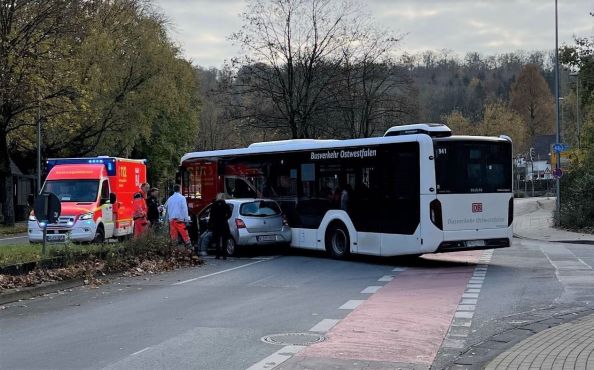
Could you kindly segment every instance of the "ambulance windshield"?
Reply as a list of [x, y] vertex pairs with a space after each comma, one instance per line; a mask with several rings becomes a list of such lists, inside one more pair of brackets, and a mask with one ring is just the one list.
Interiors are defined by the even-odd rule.
[[60, 200], [64, 202], [94, 202], [97, 200], [99, 184], [99, 180], [50, 180], [45, 183], [43, 191], [46, 192], [51, 192], [57, 195]]

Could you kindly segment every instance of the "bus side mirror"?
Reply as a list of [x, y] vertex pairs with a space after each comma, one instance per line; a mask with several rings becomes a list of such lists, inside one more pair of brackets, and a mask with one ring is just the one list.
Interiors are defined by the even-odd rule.
[[115, 204], [117, 200], [116, 194], [114, 193], [110, 193], [109, 198], [109, 200], [111, 204]]

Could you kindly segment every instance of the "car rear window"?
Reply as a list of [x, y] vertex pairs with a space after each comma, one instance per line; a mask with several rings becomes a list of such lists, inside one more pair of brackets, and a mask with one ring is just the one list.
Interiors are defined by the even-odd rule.
[[273, 216], [280, 215], [281, 211], [279, 207], [276, 202], [270, 201], [255, 201], [242, 204], [240, 208], [240, 215], [244, 216], [261, 217]]

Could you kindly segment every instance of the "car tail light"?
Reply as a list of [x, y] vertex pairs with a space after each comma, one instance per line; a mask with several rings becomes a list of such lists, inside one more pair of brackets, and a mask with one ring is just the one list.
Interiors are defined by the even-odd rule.
[[246, 228], [246, 226], [243, 220], [242, 219], [236, 218], [235, 221], [236, 227], [239, 229]]
[[288, 221], [286, 215], [283, 214], [282, 217], [282, 222], [283, 226], [289, 226]]
[[513, 197], [509, 199], [508, 214], [508, 227], [512, 225], [514, 216], [514, 197]]
[[442, 211], [441, 204], [439, 200], [435, 199], [430, 204], [430, 217], [432, 222], [435, 226], [441, 230], [443, 230]]

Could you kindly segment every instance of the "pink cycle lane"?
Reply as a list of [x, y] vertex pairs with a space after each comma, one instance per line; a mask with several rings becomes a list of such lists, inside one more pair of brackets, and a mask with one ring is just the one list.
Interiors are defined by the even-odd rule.
[[355, 360], [373, 362], [407, 364], [429, 367], [433, 361], [448, 331], [458, 304], [482, 252], [474, 251], [427, 256], [423, 258], [432, 260], [428, 267], [420, 267], [410, 268], [398, 274], [396, 278], [378, 291], [334, 327], [327, 335], [327, 341], [310, 346], [297, 355], [293, 360], [324, 359]]

